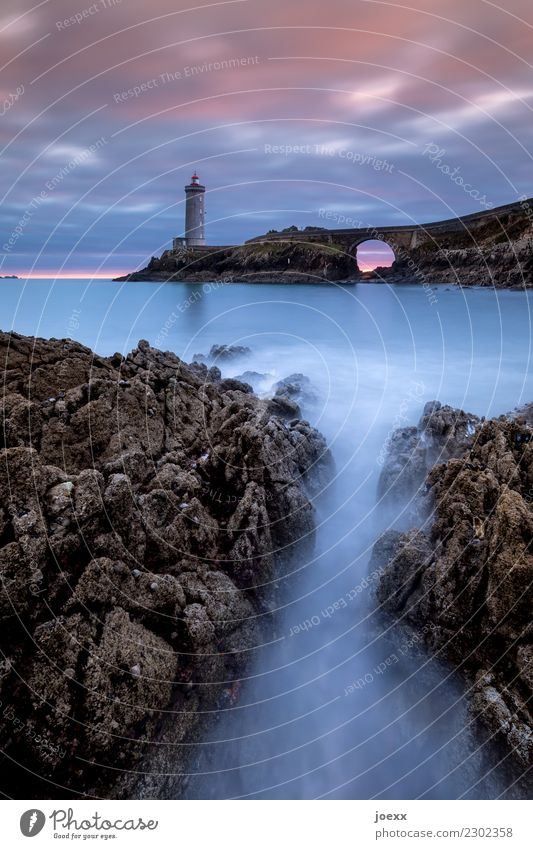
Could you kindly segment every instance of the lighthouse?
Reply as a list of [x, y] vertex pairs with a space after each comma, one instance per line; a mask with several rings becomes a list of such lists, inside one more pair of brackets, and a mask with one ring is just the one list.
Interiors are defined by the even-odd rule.
[[185, 186], [186, 203], [185, 212], [185, 243], [187, 247], [205, 246], [205, 204], [204, 200], [205, 192], [205, 186], [200, 184], [198, 175], [194, 172], [190, 184]]

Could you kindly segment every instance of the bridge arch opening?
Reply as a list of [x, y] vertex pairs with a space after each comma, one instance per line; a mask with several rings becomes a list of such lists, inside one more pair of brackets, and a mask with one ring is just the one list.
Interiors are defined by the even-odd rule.
[[393, 250], [390, 245], [380, 240], [370, 239], [360, 242], [353, 246], [352, 253], [355, 256], [358, 268], [362, 272], [368, 272], [380, 267], [389, 268], [395, 260], [395, 255]]

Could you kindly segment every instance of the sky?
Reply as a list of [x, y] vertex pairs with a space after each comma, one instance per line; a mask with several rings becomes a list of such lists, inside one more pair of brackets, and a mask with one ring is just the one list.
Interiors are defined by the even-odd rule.
[[[422, 223], [491, 208], [533, 194], [531, 139], [533, 95], [533, 8], [528, 0], [509, 0], [504, 8], [485, 0], [406, 0], [406, 4], [376, 0], [228, 0], [213, 3], [191, 0], [45, 0], [2, 0], [0, 11], [0, 229], [0, 275], [111, 275], [139, 268], [184, 232], [184, 187], [195, 169], [206, 186], [207, 239], [213, 245], [236, 244], [271, 229], [289, 226], [371, 226]], [[368, 267], [387, 259], [387, 249], [374, 246], [362, 265]]]

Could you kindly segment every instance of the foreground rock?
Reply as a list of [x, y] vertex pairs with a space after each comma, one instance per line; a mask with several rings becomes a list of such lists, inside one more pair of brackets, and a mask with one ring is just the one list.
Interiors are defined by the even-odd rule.
[[316, 405], [318, 397], [309, 378], [300, 373], [295, 373], [273, 384], [274, 393], [268, 404], [268, 408], [275, 414], [289, 421], [302, 415], [302, 408]]
[[310, 380], [306, 375], [299, 373], [294, 373], [274, 384], [273, 388], [277, 396], [285, 396], [294, 400], [300, 404], [309, 405], [316, 404], [319, 400], [318, 395]]
[[[531, 549], [533, 537], [533, 430], [522, 416], [480, 422], [473, 439], [468, 441], [461, 455], [433, 467], [426, 480], [425, 512], [428, 517], [425, 527], [404, 533], [389, 531], [375, 545], [372, 565], [386, 567], [376, 595], [386, 611], [416, 627], [422, 627], [431, 648], [454, 661], [458, 668], [469, 673], [473, 681], [473, 712], [525, 769], [533, 759], [533, 720], [531, 710], [533, 675], [533, 632], [532, 609], [533, 555]], [[464, 414], [456, 411], [455, 421], [464, 423]]]
[[[10, 796], [43, 796], [156, 794], [159, 790], [146, 784], [140, 792], [134, 770], [154, 760], [158, 771], [182, 772], [188, 748], [176, 744], [193, 741], [202, 711], [212, 709], [223, 696], [221, 681], [240, 678], [250, 648], [271, 625], [263, 614], [269, 605], [268, 588], [293, 549], [313, 544], [312, 484], [328, 474], [329, 457], [322, 437], [305, 422], [283, 423], [239, 381], [220, 381], [220, 372], [201, 364], [187, 366], [171, 353], [161, 353], [143, 342], [127, 357], [100, 358], [78, 343], [0, 334], [0, 351], [4, 368], [0, 454], [0, 601], [2, 665], [0, 671], [0, 700], [8, 710], [0, 727], [0, 743], [9, 760]], [[169, 742], [173, 763], [164, 765], [154, 741]]]

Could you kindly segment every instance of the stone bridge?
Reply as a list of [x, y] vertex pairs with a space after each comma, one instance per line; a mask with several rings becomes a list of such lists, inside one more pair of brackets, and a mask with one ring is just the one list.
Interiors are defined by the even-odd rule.
[[[454, 239], [458, 234], [470, 236], [472, 246], [476, 244], [476, 234], [481, 235], [478, 231], [490, 224], [495, 224], [497, 233], [500, 226], [502, 234], [517, 214], [523, 217], [524, 207], [522, 201], [460, 217], [423, 224], [375, 227], [365, 226], [354, 228], [314, 228], [310, 227], [300, 230], [289, 228], [283, 232], [272, 231], [267, 234], [248, 240], [247, 244], [255, 242], [282, 241], [293, 241], [312, 242], [339, 246], [355, 257], [358, 246], [367, 240], [381, 240], [390, 246], [398, 259], [426, 243], [430, 243], [436, 248], [453, 246]], [[339, 221], [339, 215], [334, 213], [326, 213], [321, 216], [326, 220]]]

